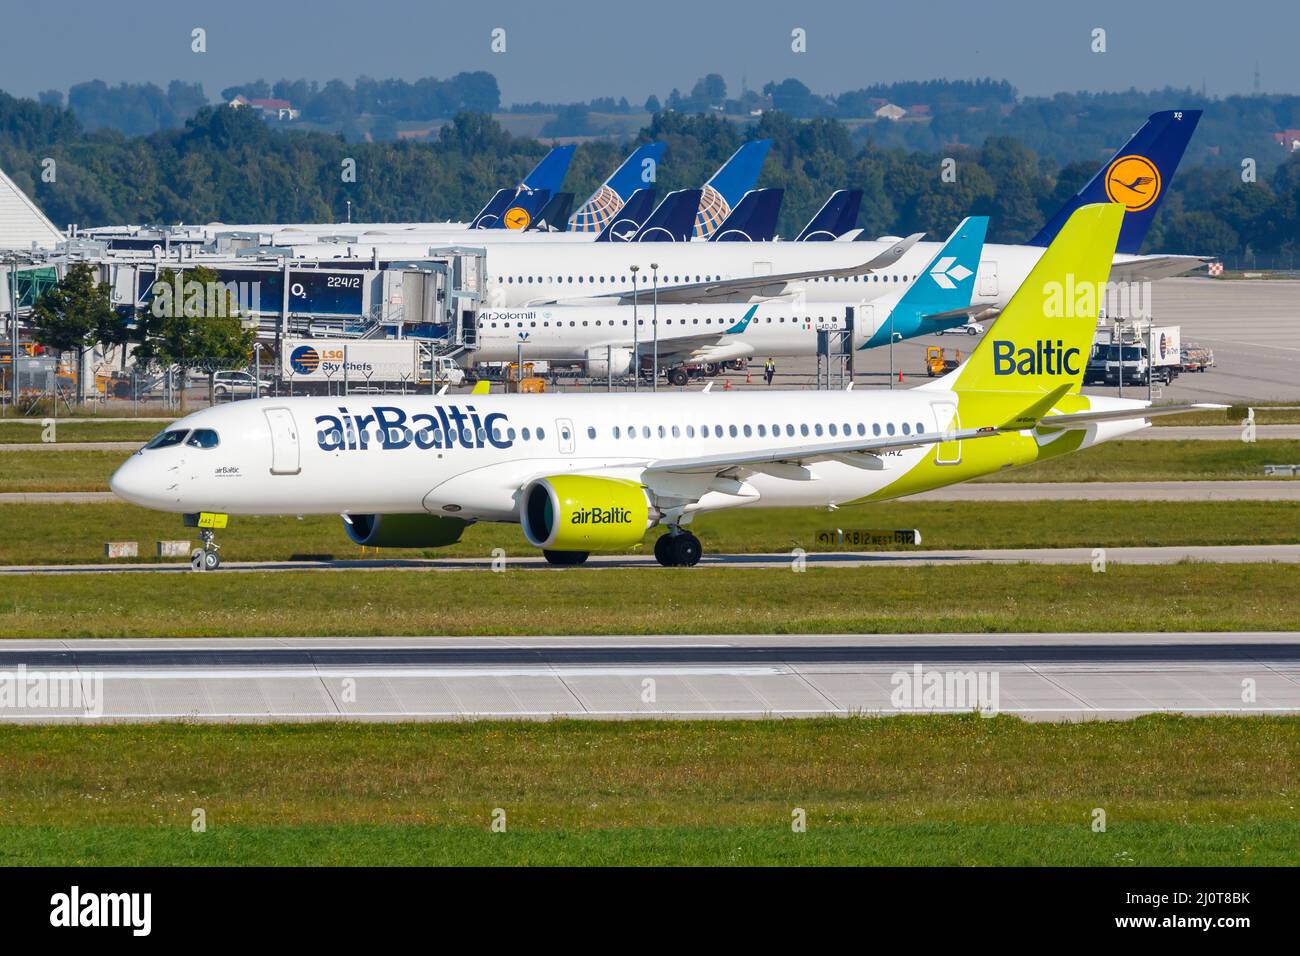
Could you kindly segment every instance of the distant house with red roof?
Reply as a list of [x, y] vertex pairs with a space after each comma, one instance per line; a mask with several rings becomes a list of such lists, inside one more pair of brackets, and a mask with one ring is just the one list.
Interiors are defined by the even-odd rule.
[[231, 108], [242, 108], [246, 107], [254, 109], [261, 113], [264, 118], [270, 118], [282, 121], [290, 121], [300, 119], [300, 110], [293, 107], [290, 101], [276, 98], [254, 99], [248, 99], [241, 94], [234, 97], [228, 104]]

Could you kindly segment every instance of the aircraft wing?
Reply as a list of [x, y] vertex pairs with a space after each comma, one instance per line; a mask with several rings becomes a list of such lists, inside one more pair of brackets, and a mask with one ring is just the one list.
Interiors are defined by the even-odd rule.
[[1160, 255], [1133, 258], [1115, 262], [1112, 266], [1110, 277], [1112, 281], [1125, 281], [1156, 280], [1186, 274], [1212, 261], [1216, 261], [1216, 257]]
[[[837, 278], [868, 274], [894, 265], [919, 241], [924, 237], [924, 233], [916, 233], [901, 240], [869, 261], [856, 266], [828, 269], [817, 269], [781, 274], [759, 275], [658, 287], [658, 302], [668, 304], [693, 303], [741, 295], [770, 298], [780, 296], [789, 283], [812, 278]], [[633, 295], [630, 289], [598, 296], [588, 297], [587, 302], [606, 302], [613, 300], [620, 304], [632, 304]], [[638, 294], [639, 301], [648, 302], [653, 294], [649, 286], [641, 285]], [[534, 305], [551, 304], [573, 304], [575, 300], [567, 300], [529, 303]]]
[[923, 315], [922, 319], [926, 321], [946, 321], [957, 318], [964, 317], [978, 321], [992, 318], [1000, 312], [998, 308], [993, 306], [977, 304], [973, 304], [966, 307], [935, 313]]
[[1149, 418], [1201, 410], [1223, 410], [1230, 407], [1222, 404], [1206, 403], [1187, 403], [1183, 404], [1155, 406], [1139, 409], [1118, 409], [1106, 411], [1084, 412], [1068, 414], [1046, 415], [1039, 420], [1037, 428], [1068, 428], [1098, 422], [1139, 418]]

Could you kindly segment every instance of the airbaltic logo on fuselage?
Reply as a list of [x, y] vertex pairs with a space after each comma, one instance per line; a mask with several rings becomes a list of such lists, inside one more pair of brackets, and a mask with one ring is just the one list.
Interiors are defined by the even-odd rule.
[[509, 417], [501, 413], [480, 414], [474, 406], [438, 405], [431, 412], [409, 415], [401, 408], [386, 406], [372, 406], [369, 414], [358, 414], [341, 405], [337, 415], [316, 416], [318, 447], [325, 451], [367, 450], [373, 438], [377, 447], [387, 450], [402, 449], [413, 446], [420, 449], [480, 448], [491, 447], [503, 449], [512, 447], [514, 443], [505, 427]]
[[618, 507], [604, 508], [593, 507], [575, 510], [571, 517], [571, 523], [577, 525], [610, 524], [625, 524], [632, 522], [632, 514], [630, 510]]
[[1061, 340], [1051, 341], [1038, 340], [1032, 347], [1027, 346], [1017, 349], [1014, 342], [996, 339], [993, 343], [994, 375], [1067, 375], [1072, 376], [1080, 374], [1079, 364], [1080, 350], [1076, 348], [1065, 348]]

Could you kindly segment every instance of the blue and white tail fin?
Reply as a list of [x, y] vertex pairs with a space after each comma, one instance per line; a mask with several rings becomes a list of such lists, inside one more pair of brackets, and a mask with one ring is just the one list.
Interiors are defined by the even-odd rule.
[[531, 191], [520, 190], [509, 204], [507, 208], [496, 223], [485, 227], [491, 229], [526, 230], [531, 226], [551, 199], [551, 192], [545, 188]]
[[553, 147], [523, 180], [519, 186], [519, 191], [529, 191], [546, 190], [552, 194], [559, 192], [576, 148], [573, 144]]
[[509, 188], [503, 188], [498, 191], [472, 220], [469, 228], [476, 229], [494, 228], [517, 193], [517, 189]]
[[734, 241], [767, 242], [774, 239], [782, 201], [785, 189], [770, 188], [759, 190], [752, 190], [745, 195], [732, 212], [707, 241], [714, 242]]
[[702, 194], [702, 189], [673, 191], [661, 202], [631, 241], [638, 242], [685, 242], [690, 240]]
[[771, 145], [771, 140], [758, 140], [743, 144], [714, 174], [704, 186], [702, 200], [698, 209], [694, 232], [695, 238], [707, 238], [713, 234], [747, 192], [754, 188]]
[[622, 242], [631, 241], [649, 217], [654, 208], [656, 199], [656, 190], [652, 188], [645, 188], [635, 191], [607, 227], [596, 238], [596, 242]]
[[666, 146], [662, 143], [648, 143], [637, 148], [570, 218], [569, 230], [573, 232], [601, 232], [609, 226], [626, 203], [636, 191], [654, 183], [657, 179], [657, 167]]
[[858, 189], [836, 191], [798, 235], [795, 241], [833, 241], [856, 227], [858, 217], [863, 196], [863, 190]]
[[989, 220], [986, 216], [974, 216], [962, 221], [920, 275], [897, 299], [890, 313], [891, 295], [874, 301], [879, 325], [859, 347], [869, 348], [888, 343], [891, 332], [900, 338], [907, 338], [965, 324], [975, 287]]
[[1117, 253], [1137, 254], [1153, 219], [1158, 210], [1201, 115], [1200, 110], [1176, 110], [1153, 113], [1148, 120], [1087, 184], [1057, 212], [1028, 244], [1045, 247], [1050, 244], [1075, 210], [1086, 204], [1112, 202], [1126, 206]]

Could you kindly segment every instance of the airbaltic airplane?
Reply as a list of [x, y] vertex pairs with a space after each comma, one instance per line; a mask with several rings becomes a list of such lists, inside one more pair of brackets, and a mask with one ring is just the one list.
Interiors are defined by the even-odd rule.
[[432, 547], [453, 543], [475, 521], [518, 522], [527, 540], [555, 564], [580, 564], [591, 551], [630, 549], [655, 525], [667, 526], [654, 551], [664, 566], [694, 565], [701, 557], [700, 541], [686, 529], [696, 514], [735, 507], [836, 506], [901, 497], [1063, 454], [1142, 429], [1151, 415], [1203, 405], [1152, 408], [1144, 401], [1085, 396], [1078, 393], [1098, 313], [1098, 291], [1108, 274], [1125, 213], [1119, 204], [1096, 204], [1075, 211], [967, 363], [943, 378], [907, 391], [539, 395], [260, 399], [212, 407], [175, 422], [119, 468], [110, 481], [112, 490], [130, 503], [190, 516], [205, 544], [193, 557], [198, 569], [220, 565], [212, 534], [231, 515], [339, 513], [353, 542], [380, 547]]
[[[475, 364], [512, 361], [521, 355], [530, 360], [585, 364], [589, 377], [624, 376], [634, 367], [634, 351], [641, 357], [641, 366], [652, 353], [672, 384], [680, 386], [688, 383], [691, 368], [758, 356], [787, 357], [817, 355], [820, 330], [846, 330], [850, 313], [853, 317], [853, 349], [871, 348], [908, 338], [962, 325], [972, 315], [971, 300], [989, 218], [972, 216], [962, 222], [924, 269], [920, 280], [865, 303], [852, 301], [809, 304], [775, 300], [748, 305], [724, 303], [651, 306], [648, 292], [635, 308], [629, 305], [536, 307], [510, 310], [487, 309], [479, 312], [475, 350], [470, 354]], [[653, 344], [657, 312], [657, 346]]]

